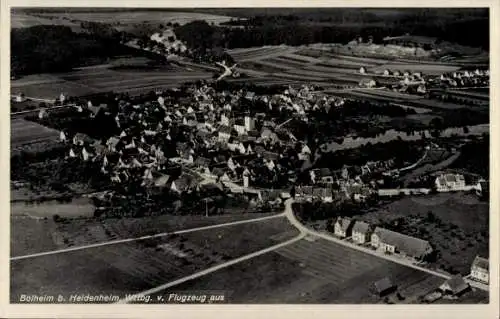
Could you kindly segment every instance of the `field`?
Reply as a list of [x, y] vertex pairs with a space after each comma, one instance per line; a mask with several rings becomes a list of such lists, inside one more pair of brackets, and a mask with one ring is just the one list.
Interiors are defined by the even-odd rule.
[[48, 74], [28, 76], [18, 80], [11, 81], [11, 91], [20, 91], [28, 97], [43, 98], [53, 99], [59, 96], [62, 92], [70, 96], [79, 96], [99, 92], [106, 92], [110, 91], [121, 92], [127, 92], [131, 94], [136, 94], [145, 93], [158, 88], [165, 88], [174, 87], [186, 82], [190, 82], [198, 80], [211, 78], [213, 74], [202, 71], [190, 71], [180, 67], [171, 66], [155, 69], [146, 69], [142, 70], [138, 69], [129, 70], [125, 69], [118, 69], [111, 66], [93, 66], [74, 70], [70, 72], [59, 74]]
[[11, 148], [16, 149], [14, 148], [25, 146], [23, 145], [45, 142], [57, 141], [57, 139], [59, 136], [59, 132], [53, 129], [45, 127], [36, 123], [32, 122], [22, 119], [15, 119], [11, 121]]
[[56, 223], [51, 218], [43, 220], [17, 216], [11, 216], [11, 255], [16, 256], [29, 254], [52, 250], [58, 248], [91, 244], [112, 240], [137, 237], [184, 229], [188, 229], [198, 227], [256, 218], [270, 215], [270, 213], [254, 213], [250, 214], [230, 214], [214, 216], [179, 216], [167, 215], [136, 218], [106, 219], [102, 221], [87, 219], [80, 219]]
[[83, 12], [66, 12], [43, 14], [44, 17], [62, 17], [73, 20], [109, 23], [122, 25], [126, 25], [142, 23], [149, 24], [159, 24], [174, 23], [185, 24], [195, 20], [204, 20], [210, 23], [218, 24], [232, 20], [230, 16], [218, 15], [202, 13], [188, 12], [156, 11], [149, 11], [145, 10], [141, 11], [112, 11], [108, 10], [104, 12], [93, 12], [89, 13]]
[[[469, 272], [471, 263], [477, 254], [488, 258], [489, 203], [480, 202], [475, 195], [462, 193], [443, 193], [421, 197], [405, 197], [374, 211], [359, 216], [359, 218], [370, 223], [388, 222], [401, 217], [405, 218], [409, 223], [407, 230], [413, 232], [411, 235], [428, 240], [433, 245], [442, 253], [436, 264], [446, 267], [450, 267], [466, 276]], [[442, 225], [437, 221], [427, 219], [430, 211], [441, 221]]]
[[54, 25], [69, 26], [75, 32], [81, 31], [80, 24], [76, 23], [60, 18], [62, 17], [57, 16], [42, 18], [24, 14], [13, 13], [10, 18], [11, 20], [11, 28], [25, 28], [34, 26], [39, 25]]
[[[274, 78], [293, 79], [301, 78], [308, 81], [316, 81], [346, 85], [358, 84], [364, 78], [374, 78], [384, 85], [393, 84], [398, 78], [380, 76], [384, 69], [404, 71], [408, 70], [412, 72], [418, 71], [427, 74], [439, 74], [457, 70], [461, 67], [452, 65], [433, 62], [426, 63], [418, 62], [413, 63], [403, 62], [391, 62], [386, 59], [357, 57], [339, 54], [319, 49], [299, 47], [277, 46], [267, 47], [229, 50], [228, 52], [239, 62], [246, 64], [244, 68], [273, 73], [269, 75]], [[396, 100], [402, 102], [415, 99], [421, 100], [421, 98], [394, 92], [385, 92], [371, 95], [363, 92], [349, 92], [362, 98], [371, 98], [375, 100], [392, 101]], [[454, 104], [430, 101], [424, 105], [439, 108], [453, 108], [462, 107]], [[359, 73], [361, 67], [368, 69], [366, 74]]]
[[349, 249], [337, 244], [322, 240], [311, 242], [307, 240], [302, 240], [278, 250], [189, 282], [173, 287], [168, 291], [161, 291], [156, 295], [167, 295], [170, 291], [197, 290], [226, 291], [230, 303], [322, 303], [331, 304], [354, 303], [381, 303], [381, 298], [370, 293], [370, 286], [376, 281], [388, 275], [398, 287], [402, 295], [406, 296], [406, 302], [410, 302], [413, 297], [417, 297], [435, 288], [441, 284], [442, 280], [431, 275], [359, 252]]
[[[287, 233], [291, 226], [285, 226], [283, 221], [267, 221], [228, 227], [227, 231], [232, 234], [222, 239], [211, 237], [213, 230], [160, 238], [153, 240], [145, 240], [99, 247], [53, 255], [43, 256], [30, 259], [11, 261], [11, 301], [16, 302], [20, 293], [41, 295], [46, 293], [67, 295], [71, 293], [86, 294], [120, 294], [139, 292], [165, 283], [208, 267], [264, 248], [276, 243], [271, 237], [281, 233]], [[234, 247], [229, 253], [223, 249]]]
[[95, 207], [90, 200], [83, 198], [76, 199], [69, 203], [46, 202], [37, 204], [38, 203], [25, 203], [19, 202], [11, 203], [11, 215], [27, 216], [37, 218], [52, 218], [52, 216], [57, 215], [67, 218], [92, 217], [94, 214]]

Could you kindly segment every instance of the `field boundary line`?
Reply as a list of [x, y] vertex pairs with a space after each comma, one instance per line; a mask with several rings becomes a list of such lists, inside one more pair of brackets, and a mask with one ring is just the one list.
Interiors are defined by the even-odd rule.
[[193, 228], [170, 232], [165, 232], [152, 235], [147, 235], [139, 237], [121, 239], [104, 242], [81, 246], [65, 248], [56, 250], [11, 257], [10, 261], [20, 260], [44, 256], [57, 254], [94, 248], [113, 245], [149, 239], [164, 237], [169, 235], [189, 233], [192, 232], [231, 226], [255, 222], [257, 222], [286, 216], [284, 213], [279, 213], [281, 214], [250, 219], [230, 222], [219, 224], [205, 226]]
[[118, 302], [116, 302], [120, 304], [127, 303], [143, 296], [152, 294], [183, 283], [203, 276], [212, 273], [216, 271], [236, 264], [273, 251], [291, 244], [303, 239], [306, 235], [302, 233], [297, 236], [289, 240], [269, 247], [232, 260], [209, 268], [181, 278], [165, 284], [133, 295], [125, 299]]

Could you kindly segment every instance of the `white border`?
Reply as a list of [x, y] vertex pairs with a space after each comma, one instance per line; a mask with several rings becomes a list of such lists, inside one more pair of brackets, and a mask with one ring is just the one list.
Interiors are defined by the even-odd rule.
[[1, 0], [1, 34], [0, 38], [1, 60], [1, 97], [3, 106], [0, 110], [0, 128], [2, 132], [0, 142], [1, 185], [0, 198], [3, 208], [0, 218], [1, 229], [0, 234], [0, 318], [142, 318], [218, 318], [291, 318], [343, 318], [364, 317], [373, 319], [380, 318], [499, 318], [499, 271], [499, 234], [498, 200], [499, 188], [497, 174], [499, 170], [497, 156], [499, 149], [497, 120], [500, 112], [495, 107], [499, 97], [498, 87], [499, 73], [498, 57], [500, 24], [498, 17], [500, 6], [500, 0], [477, 0], [473, 1], [455, 0], [443, 0], [436, 2], [430, 0], [390, 1], [386, 0], [318, 1], [279, 0], [272, 3], [271, 7], [465, 7], [490, 7], [491, 92], [490, 133], [491, 148], [490, 163], [491, 178], [490, 235], [490, 305], [416, 305], [412, 306], [390, 305], [244, 305], [205, 306], [151, 305], [9, 305], [9, 265], [10, 231], [9, 223], [10, 213], [9, 197], [10, 119], [9, 113], [10, 67], [10, 7], [38, 6], [45, 7], [167, 7], [175, 8], [196, 7], [270, 7], [270, 2], [261, 0], [245, 1], [186, 0], [179, 2], [171, 0], [123, 0], [119, 1], [105, 0], [89, 0], [82, 2], [66, 0], [23, 1]]

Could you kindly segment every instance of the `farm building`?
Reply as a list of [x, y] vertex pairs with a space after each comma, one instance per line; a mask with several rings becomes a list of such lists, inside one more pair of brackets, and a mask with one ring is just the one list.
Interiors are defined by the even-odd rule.
[[356, 221], [353, 226], [352, 231], [352, 238], [355, 243], [360, 244], [364, 244], [370, 241], [370, 237], [372, 229], [370, 225], [367, 223], [360, 221]]
[[443, 293], [455, 296], [459, 296], [461, 295], [470, 289], [470, 287], [460, 275], [456, 275], [451, 278], [442, 284], [439, 288]]
[[172, 181], [170, 189], [175, 192], [180, 193], [181, 193], [198, 188], [199, 184], [197, 180], [193, 176], [186, 174], [182, 174], [182, 175], [173, 181]]
[[430, 254], [433, 250], [428, 241], [423, 240], [379, 227], [377, 227], [371, 236], [371, 246], [381, 251], [388, 253], [395, 253], [415, 259], [421, 259]]
[[350, 237], [352, 233], [353, 221], [351, 218], [345, 217], [338, 217], [334, 225], [334, 234], [337, 236], [342, 237], [340, 238]]
[[473, 262], [471, 267], [471, 271], [470, 275], [472, 279], [485, 283], [489, 283], [489, 263], [488, 259], [478, 256], [477, 255]]
[[385, 277], [373, 283], [371, 290], [380, 297], [382, 297], [387, 295], [397, 290], [397, 286], [393, 284], [393, 282], [387, 277]]
[[463, 175], [459, 174], [442, 174], [436, 178], [435, 183], [437, 191], [443, 192], [450, 191], [456, 191], [463, 190], [465, 186], [465, 180]]
[[374, 79], [366, 78], [362, 78], [364, 79], [360, 80], [359, 85], [360, 87], [371, 88], [375, 87], [377, 84], [377, 83]]

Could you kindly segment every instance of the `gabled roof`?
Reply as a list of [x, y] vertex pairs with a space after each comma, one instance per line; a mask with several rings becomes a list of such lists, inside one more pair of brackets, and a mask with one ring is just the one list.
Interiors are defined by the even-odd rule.
[[371, 226], [367, 223], [362, 221], [355, 221], [352, 231], [354, 232], [366, 234], [370, 229]]
[[201, 157], [197, 157], [194, 162], [195, 164], [195, 165], [203, 167], [208, 167], [210, 164], [211, 163], [210, 159], [203, 157], [199, 156]]
[[187, 174], [181, 174], [181, 176], [175, 180], [173, 182], [178, 190], [181, 191], [187, 190], [187, 189], [195, 187], [198, 185], [198, 181], [194, 176]]
[[416, 257], [420, 257], [424, 255], [427, 249], [430, 245], [428, 241], [406, 235], [386, 229], [381, 227], [377, 227], [374, 232], [379, 237], [381, 242], [396, 246], [398, 250], [412, 256]]
[[347, 217], [338, 217], [336, 221], [336, 225], [337, 223], [343, 231], [346, 231], [353, 221], [351, 218]]
[[469, 288], [469, 284], [467, 284], [461, 275], [456, 275], [446, 281], [440, 288], [444, 290], [449, 290], [454, 294], [458, 294], [465, 290]]
[[488, 271], [489, 269], [489, 263], [488, 259], [478, 256], [476, 256], [472, 264], [473, 267], [477, 267]]
[[219, 132], [222, 133], [231, 134], [232, 130], [231, 127], [223, 125], [221, 125], [219, 129]]

